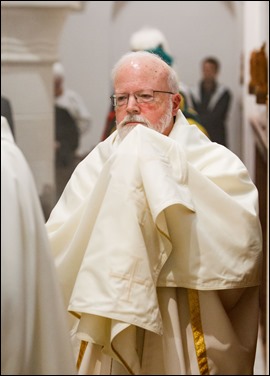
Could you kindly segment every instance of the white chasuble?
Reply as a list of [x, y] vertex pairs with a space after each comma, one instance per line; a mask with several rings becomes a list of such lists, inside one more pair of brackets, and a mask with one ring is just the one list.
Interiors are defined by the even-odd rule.
[[[70, 313], [71, 334], [81, 374], [232, 374], [250, 374], [253, 366], [256, 342], [258, 314], [258, 293], [261, 253], [261, 232], [257, 210], [257, 191], [241, 161], [227, 149], [210, 141], [196, 126], [189, 126], [180, 110], [173, 130], [168, 137], [138, 124], [121, 143], [116, 132], [94, 149], [76, 169], [47, 223], [47, 227], [67, 308]], [[255, 328], [251, 334], [245, 330]]]

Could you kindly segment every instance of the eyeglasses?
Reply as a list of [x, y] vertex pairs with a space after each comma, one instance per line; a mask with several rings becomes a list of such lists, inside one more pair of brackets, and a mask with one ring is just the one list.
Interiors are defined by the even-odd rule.
[[117, 94], [112, 95], [110, 98], [114, 107], [119, 107], [125, 105], [127, 105], [130, 95], [133, 95], [137, 103], [150, 103], [154, 101], [154, 93], [163, 93], [170, 94], [174, 95], [175, 93], [170, 92], [166, 91], [152, 90], [142, 90], [136, 92], [132, 94], [123, 93]]

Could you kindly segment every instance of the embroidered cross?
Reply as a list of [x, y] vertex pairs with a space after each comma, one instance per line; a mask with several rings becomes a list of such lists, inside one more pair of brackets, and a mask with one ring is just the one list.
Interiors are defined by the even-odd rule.
[[110, 276], [118, 278], [124, 280], [125, 280], [129, 283], [127, 283], [126, 293], [121, 295], [121, 299], [125, 300], [130, 301], [131, 290], [134, 283], [144, 285], [148, 282], [143, 279], [136, 277], [136, 273], [138, 272], [139, 267], [139, 263], [143, 262], [142, 261], [141, 259], [137, 258], [135, 258], [135, 260], [128, 271], [128, 272], [123, 274], [115, 272], [110, 272]]

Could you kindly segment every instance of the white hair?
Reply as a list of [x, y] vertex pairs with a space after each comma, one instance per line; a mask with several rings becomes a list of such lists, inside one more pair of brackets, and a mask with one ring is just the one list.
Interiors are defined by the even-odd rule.
[[118, 72], [124, 64], [131, 60], [135, 57], [146, 58], [150, 58], [154, 60], [158, 60], [164, 67], [168, 72], [168, 76], [167, 81], [169, 90], [170, 90], [175, 93], [178, 93], [179, 89], [178, 77], [174, 69], [171, 68], [168, 64], [163, 61], [161, 57], [157, 55], [150, 52], [144, 51], [137, 51], [135, 52], [129, 52], [123, 55], [118, 61], [113, 68], [111, 73], [111, 77], [114, 85], [116, 76]]

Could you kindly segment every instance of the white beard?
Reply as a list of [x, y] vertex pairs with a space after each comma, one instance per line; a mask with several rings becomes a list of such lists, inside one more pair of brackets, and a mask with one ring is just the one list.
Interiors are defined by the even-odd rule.
[[160, 133], [163, 133], [168, 126], [171, 120], [172, 116], [172, 102], [170, 102], [169, 105], [168, 109], [166, 112], [158, 122], [157, 124], [151, 124], [146, 118], [139, 115], [128, 115], [119, 123], [117, 123], [117, 128], [119, 136], [122, 141], [126, 136], [137, 124], [133, 125], [129, 125], [130, 121], [131, 122], [135, 123], [136, 122], [149, 128], [155, 130]]

